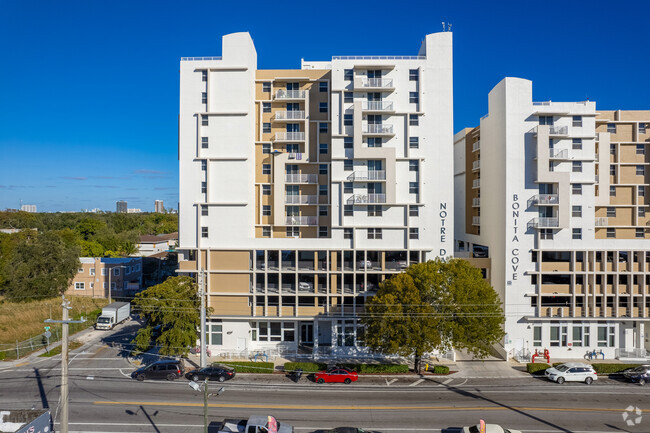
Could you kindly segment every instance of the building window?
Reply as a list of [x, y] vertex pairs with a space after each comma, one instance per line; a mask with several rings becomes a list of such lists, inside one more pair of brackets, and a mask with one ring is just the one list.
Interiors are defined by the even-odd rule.
[[327, 154], [328, 152], [328, 144], [326, 143], [320, 143], [319, 146], [319, 153], [322, 154]]
[[354, 74], [353, 69], [344, 69], [344, 80], [349, 80], [349, 81], [353, 80], [354, 76]]
[[367, 140], [367, 146], [370, 148], [379, 148], [383, 147], [383, 139], [380, 137], [369, 137]]
[[554, 172], [555, 164], [553, 161], [549, 161], [549, 172]]
[[328, 207], [326, 206], [319, 206], [319, 216], [323, 216], [324, 217], [328, 216]]
[[322, 196], [327, 196], [328, 194], [328, 185], [319, 185], [319, 195]]
[[582, 162], [580, 161], [573, 161], [572, 164], [572, 172], [582, 172]]
[[102, 276], [106, 276], [107, 274], [107, 270], [106, 268], [102, 268], [101, 270], [101, 274]]
[[347, 103], [352, 103], [353, 101], [353, 92], [344, 92], [344, 102]]
[[582, 139], [580, 138], [573, 138], [572, 141], [572, 149], [575, 150], [582, 150]]
[[609, 238], [615, 238], [616, 236], [616, 230], [613, 228], [607, 228], [606, 231], [606, 237]]
[[636, 154], [639, 155], [645, 155], [645, 145], [643, 144], [637, 144], [636, 147]]
[[208, 148], [209, 144], [209, 140], [208, 137], [202, 137], [201, 140], [202, 148]]
[[615, 176], [616, 174], [616, 166], [614, 165], [610, 165], [610, 174], [611, 176]]
[[324, 92], [328, 92], [328, 82], [324, 81], [320, 81], [322, 82], [319, 82], [319, 92], [324, 93]]
[[95, 270], [94, 268], [90, 268], [89, 271], [90, 276], [95, 276]]
[[409, 171], [416, 172], [420, 171], [419, 170], [419, 161], [417, 160], [409, 160]]
[[597, 343], [598, 347], [614, 347], [615, 339], [615, 327], [606, 325], [604, 326], [598, 326], [597, 339]]
[[271, 111], [271, 103], [269, 102], [262, 102], [262, 108], [264, 113], [270, 113]]
[[642, 165], [636, 165], [636, 175], [641, 176], [643, 176], [645, 173], [645, 167]]
[[262, 91], [265, 92], [271, 92], [271, 83], [269, 82], [263, 82], [262, 85]]
[[409, 208], [409, 216], [412, 217], [418, 217], [419, 215], [419, 208], [418, 206], [410, 205]]
[[262, 146], [262, 153], [265, 154], [270, 154], [271, 152], [271, 147], [270, 143], [263, 143]]
[[419, 192], [419, 187], [418, 182], [409, 182], [409, 193], [414, 194], [418, 194]]
[[202, 92], [202, 103], [205, 104], [207, 103], [207, 94], [206, 92]]
[[419, 70], [417, 69], [409, 69], [409, 81], [418, 81], [419, 77]]
[[418, 239], [419, 239], [419, 228], [409, 228], [409, 239], [413, 240]]
[[582, 238], [582, 229], [580, 228], [576, 228], [572, 229], [572, 239], [577, 240], [581, 240]]
[[409, 114], [409, 125], [412, 126], [418, 126], [419, 124], [419, 116], [416, 114]]
[[636, 228], [635, 230], [635, 234], [636, 238], [644, 238], [645, 236], [644, 229], [642, 228]]
[[614, 207], [607, 207], [607, 214], [606, 212], [607, 217], [616, 217], [616, 208]]
[[201, 122], [202, 126], [208, 126], [209, 124], [209, 119], [207, 115], [202, 115], [201, 118]]
[[263, 122], [263, 133], [271, 133], [271, 123], [269, 123], [265, 122], [264, 124]]
[[352, 149], [353, 147], [353, 137], [344, 137], [344, 149]]
[[539, 116], [539, 124], [542, 125], [547, 125], [551, 126], [554, 124], [554, 120], [553, 116]]
[[269, 205], [263, 205], [262, 208], [262, 215], [265, 216], [271, 216], [271, 206]]
[[419, 148], [419, 137], [409, 137], [409, 147], [413, 149], [415, 149]]
[[616, 124], [610, 123], [608, 124], [607, 125], [607, 132], [610, 133], [616, 133]]
[[344, 193], [353, 193], [353, 183], [351, 182], [344, 182]]
[[75, 285], [75, 290], [85, 290], [85, 283], [83, 282], [76, 282]]
[[208, 74], [206, 70], [202, 70], [204, 71], [201, 71], [202, 77], [202, 82], [207, 82], [207, 80]]
[[542, 345], [542, 327], [540, 326], [534, 326], [533, 329], [533, 346], [536, 347], [541, 347]]
[[206, 160], [202, 160], [201, 163], [201, 170], [203, 171], [207, 171], [207, 162]]
[[271, 227], [269, 226], [265, 226], [263, 227], [262, 228], [262, 236], [265, 237], [271, 237]]
[[201, 193], [207, 193], [207, 182], [201, 182]]
[[344, 216], [353, 216], [353, 205], [344, 205]]
[[638, 196], [640, 197], [644, 197], [645, 195], [645, 186], [641, 185], [639, 185], [638, 188]]
[[271, 174], [271, 165], [269, 164], [263, 164], [262, 167], [262, 174], [269, 175]]
[[541, 229], [540, 232], [540, 239], [545, 240], [553, 240], [554, 235], [553, 234], [553, 230], [551, 229]]
[[351, 228], [344, 228], [343, 233], [344, 240], [345, 239], [353, 239], [353, 229]]
[[639, 133], [641, 134], [645, 134], [646, 132], [646, 123], [642, 123], [644, 122], [640, 123], [639, 124]]
[[204, 216], [208, 216], [209, 214], [209, 209], [207, 205], [202, 205], [201, 208], [201, 215]]
[[582, 116], [573, 116], [572, 122], [572, 126], [575, 127], [582, 127]]
[[327, 102], [320, 102], [319, 105], [319, 112], [323, 113], [327, 113], [328, 111], [328, 106]]
[[575, 195], [582, 195], [582, 184], [572, 184], [572, 194]]
[[289, 237], [299, 237], [299, 227], [287, 227], [286, 230], [286, 236]]
[[201, 227], [201, 237], [204, 238], [208, 238], [208, 227]]
[[616, 156], [616, 145], [615, 143], [611, 143], [610, 146], [610, 155]]
[[319, 226], [319, 237], [327, 237], [328, 235], [328, 227], [324, 226]]
[[271, 195], [271, 185], [262, 185], [262, 193], [267, 196]]
[[644, 218], [646, 216], [646, 212], [645, 208], [641, 207], [639, 207], [638, 210], [637, 215], [638, 213], [638, 217]]
[[344, 114], [344, 126], [353, 126], [353, 114]]
[[344, 171], [352, 171], [353, 169], [353, 160], [344, 160]]
[[382, 239], [382, 229], [376, 228], [368, 228], [367, 231], [367, 238], [370, 239]]
[[572, 217], [582, 217], [582, 206], [578, 205], [576, 206], [572, 206]]
[[319, 164], [319, 174], [322, 175], [327, 175], [328, 173], [328, 165], [326, 164]]
[[208, 340], [207, 344], [212, 345], [222, 345], [222, 324], [218, 323], [219, 324], [209, 323], [206, 326], [207, 341]]
[[328, 124], [323, 122], [320, 122], [319, 125], [319, 132], [322, 133], [327, 133], [328, 131]]
[[412, 103], [419, 103], [419, 97], [418, 92], [409, 92], [409, 102]]
[[378, 217], [382, 216], [382, 206], [378, 205], [369, 205], [367, 208], [367, 215], [370, 216], [374, 216]]

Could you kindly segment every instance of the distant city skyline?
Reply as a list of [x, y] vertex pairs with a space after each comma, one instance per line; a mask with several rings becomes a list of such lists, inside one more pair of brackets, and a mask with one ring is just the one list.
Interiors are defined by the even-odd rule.
[[[419, 2], [411, 8], [400, 8], [389, 2], [359, 3], [300, 4], [303, 16], [315, 16], [324, 24], [316, 33], [312, 19], [297, 20], [290, 26], [269, 26], [268, 8], [255, 7], [255, 2], [223, 3], [189, 0], [181, 5], [163, 0], [154, 7], [144, 3], [71, 2], [55, 3], [38, 1], [27, 3], [15, 1], [4, 2], [0, 22], [0, 47], [6, 67], [0, 69], [0, 80], [4, 84], [0, 109], [0, 209], [19, 209], [22, 202], [36, 205], [39, 212], [72, 211], [97, 208], [113, 212], [116, 200], [126, 200], [131, 207], [154, 212], [154, 200], [163, 200], [171, 210], [178, 208], [178, 98], [180, 58], [184, 56], [220, 56], [221, 35], [234, 32], [250, 31], [258, 50], [258, 69], [300, 68], [300, 60], [326, 60], [338, 55], [392, 55], [417, 54], [422, 35], [442, 30], [442, 22], [451, 22], [454, 36], [454, 131], [475, 126], [487, 111], [487, 93], [507, 75], [535, 81], [535, 100], [595, 100], [599, 109], [649, 109], [650, 87], [646, 85], [649, 60], [644, 56], [649, 2], [638, 2], [631, 7], [614, 7], [603, 1], [565, 2], [551, 20], [534, 5], [507, 0], [496, 4], [481, 1]], [[381, 31], [369, 32], [365, 26], [349, 26], [349, 16], [363, 16], [365, 22], [381, 22], [387, 25]], [[300, 39], [296, 34], [310, 34]]]

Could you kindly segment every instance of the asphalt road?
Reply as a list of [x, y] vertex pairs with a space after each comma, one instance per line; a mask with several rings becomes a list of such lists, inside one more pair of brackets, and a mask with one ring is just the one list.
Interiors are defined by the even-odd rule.
[[[210, 397], [209, 419], [214, 425], [224, 418], [248, 417], [252, 414], [273, 414], [279, 421], [294, 425], [298, 433], [309, 432], [345, 425], [386, 432], [455, 432], [455, 428], [476, 423], [480, 419], [528, 432], [650, 432], [650, 388], [602, 378], [590, 386], [582, 384], [556, 384], [533, 378], [512, 379], [506, 382], [493, 379], [457, 379], [450, 377], [422, 380], [415, 376], [362, 378], [352, 385], [334, 384], [317, 385], [303, 378], [298, 385], [283, 377], [261, 377], [242, 374], [223, 384], [211, 384], [211, 392], [224, 385], [223, 395]], [[203, 428], [203, 394], [190, 389], [186, 380], [137, 382], [129, 377], [133, 369], [119, 347], [111, 347], [111, 342], [129, 340], [122, 327], [113, 335], [106, 333], [103, 340], [86, 346], [73, 354], [70, 363], [70, 432], [201, 432]], [[49, 407], [58, 423], [60, 368], [60, 356], [52, 359], [41, 358], [31, 363], [0, 371], [0, 408], [32, 408]], [[633, 425], [627, 425], [623, 415], [629, 406], [641, 408], [641, 418], [627, 414]]]

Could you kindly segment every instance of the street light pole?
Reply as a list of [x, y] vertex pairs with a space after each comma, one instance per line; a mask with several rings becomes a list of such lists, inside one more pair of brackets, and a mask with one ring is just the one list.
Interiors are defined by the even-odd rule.
[[204, 380], [204, 433], [208, 433], [208, 376], [206, 376]]
[[199, 295], [201, 299], [200, 320], [201, 324], [200, 335], [200, 365], [203, 369], [207, 366], [206, 341], [206, 314], [205, 307], [206, 309], [205, 296], [205, 273], [203, 269], [201, 269], [199, 275]]

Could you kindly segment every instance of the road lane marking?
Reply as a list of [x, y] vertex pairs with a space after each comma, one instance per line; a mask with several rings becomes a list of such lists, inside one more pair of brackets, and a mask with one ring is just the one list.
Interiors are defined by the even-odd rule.
[[451, 382], [452, 380], [453, 382], [453, 378], [449, 378], [445, 380], [442, 384], [443, 385], [445, 385]]
[[389, 386], [393, 383], [397, 381], [398, 379], [395, 378], [395, 379], [390, 380], [390, 382], [387, 378], [386, 381], [386, 385]]
[[409, 386], [415, 386], [425, 381], [423, 380], [425, 379], [420, 379], [415, 382], [410, 384]]
[[89, 380], [94, 380], [94, 377], [92, 376], [87, 376], [86, 379]]
[[21, 363], [20, 363], [16, 365], [15, 366], [15, 367], [19, 367], [24, 366], [29, 364], [29, 362], [23, 362]]
[[[453, 411], [479, 411], [483, 410], [502, 411], [508, 410], [523, 411], [580, 412], [610, 412], [619, 413], [624, 412], [624, 409], [603, 408], [566, 408], [544, 407], [528, 407], [478, 406], [375, 406], [353, 405], [337, 406], [339, 405], [305, 405], [271, 404], [219, 403], [209, 403], [208, 407], [219, 408], [270, 409], [282, 410], [283, 409], [292, 410], [296, 409], [303, 410], [332, 410], [347, 411], [370, 410], [382, 410], [389, 411], [412, 410]], [[204, 403], [178, 402], [151, 402], [129, 401], [94, 401], [93, 404], [98, 405], [117, 405], [150, 406], [193, 407], [203, 407]], [[649, 410], [647, 409], [640, 409], [643, 411]]]

